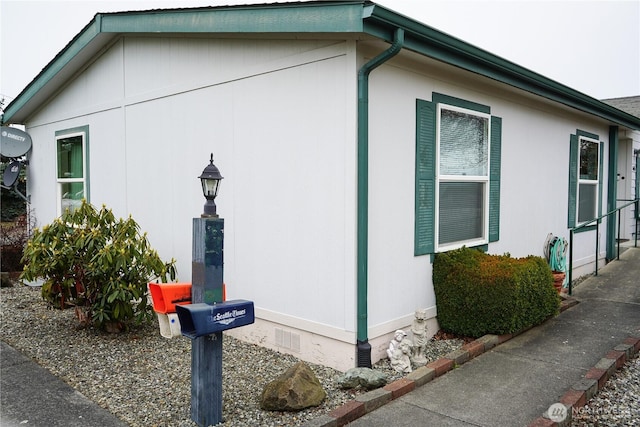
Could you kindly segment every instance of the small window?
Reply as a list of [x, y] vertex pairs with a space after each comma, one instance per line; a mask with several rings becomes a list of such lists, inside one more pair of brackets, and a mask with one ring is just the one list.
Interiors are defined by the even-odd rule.
[[82, 131], [59, 133], [56, 137], [57, 163], [57, 184], [58, 206], [58, 214], [61, 214], [68, 209], [74, 210], [81, 205], [83, 199], [88, 199], [87, 182], [87, 131]]
[[599, 136], [578, 130], [575, 135], [571, 135], [569, 179], [569, 200], [568, 227], [572, 228], [585, 224], [591, 224], [587, 227], [582, 227], [579, 231], [589, 230], [591, 225], [595, 225], [594, 221], [601, 213], [602, 187], [603, 145], [599, 140]]
[[580, 138], [579, 166], [578, 189], [578, 223], [580, 224], [597, 218], [599, 174], [599, 142], [585, 138]]

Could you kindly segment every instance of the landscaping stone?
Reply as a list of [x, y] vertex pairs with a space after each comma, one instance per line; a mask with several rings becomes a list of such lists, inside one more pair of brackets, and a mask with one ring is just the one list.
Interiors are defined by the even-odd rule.
[[298, 411], [310, 407], [320, 405], [325, 398], [326, 394], [319, 381], [308, 365], [301, 361], [297, 363], [275, 380], [267, 384], [263, 390], [260, 400], [260, 407], [265, 410], [278, 411]]
[[387, 375], [379, 371], [369, 368], [364, 368], [360, 367], [350, 369], [336, 379], [340, 388], [345, 389], [362, 388], [368, 390], [372, 390], [383, 386], [387, 383], [388, 379]]

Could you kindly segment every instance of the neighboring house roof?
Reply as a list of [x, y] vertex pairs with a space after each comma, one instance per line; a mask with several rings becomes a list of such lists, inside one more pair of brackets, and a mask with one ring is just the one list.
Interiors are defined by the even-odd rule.
[[640, 118], [640, 96], [633, 96], [629, 97], [606, 99], [602, 101], [618, 109], [626, 112], [636, 117]]
[[636, 117], [518, 65], [391, 10], [367, 0], [322, 1], [179, 9], [170, 9], [96, 14], [92, 20], [34, 79], [6, 108], [3, 123], [23, 123], [69, 80], [114, 39], [124, 34], [260, 34], [334, 34], [362, 38], [379, 39], [392, 43], [396, 29], [401, 28], [405, 33], [404, 48], [526, 91], [632, 129], [640, 129], [640, 118]]

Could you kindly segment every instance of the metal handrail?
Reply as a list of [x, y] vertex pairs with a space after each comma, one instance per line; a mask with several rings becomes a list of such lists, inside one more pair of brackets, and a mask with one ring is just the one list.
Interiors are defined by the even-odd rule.
[[572, 295], [572, 281], [573, 259], [573, 237], [576, 230], [587, 227], [593, 226], [595, 221], [596, 231], [595, 271], [595, 275], [598, 275], [599, 236], [599, 231], [600, 221], [604, 218], [617, 212], [618, 213], [617, 234], [617, 259], [620, 260], [620, 234], [621, 210], [631, 205], [635, 205], [635, 239], [634, 246], [638, 247], [638, 234], [639, 222], [638, 209], [640, 205], [640, 198], [634, 199], [622, 199], [617, 201], [627, 201], [630, 202], [592, 220], [570, 229], [569, 250], [568, 286], [568, 294]]

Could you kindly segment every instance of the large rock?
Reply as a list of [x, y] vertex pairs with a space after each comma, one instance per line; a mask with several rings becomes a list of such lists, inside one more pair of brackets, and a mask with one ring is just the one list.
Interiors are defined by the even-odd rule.
[[311, 369], [303, 362], [298, 362], [275, 380], [266, 385], [261, 395], [260, 402], [260, 406], [263, 410], [278, 411], [298, 411], [310, 407], [320, 405], [325, 398], [326, 394], [319, 381]]
[[351, 389], [360, 387], [369, 390], [375, 389], [384, 386], [387, 382], [388, 378], [386, 374], [383, 373], [370, 368], [352, 368], [337, 378], [337, 382], [340, 388], [345, 389]]

